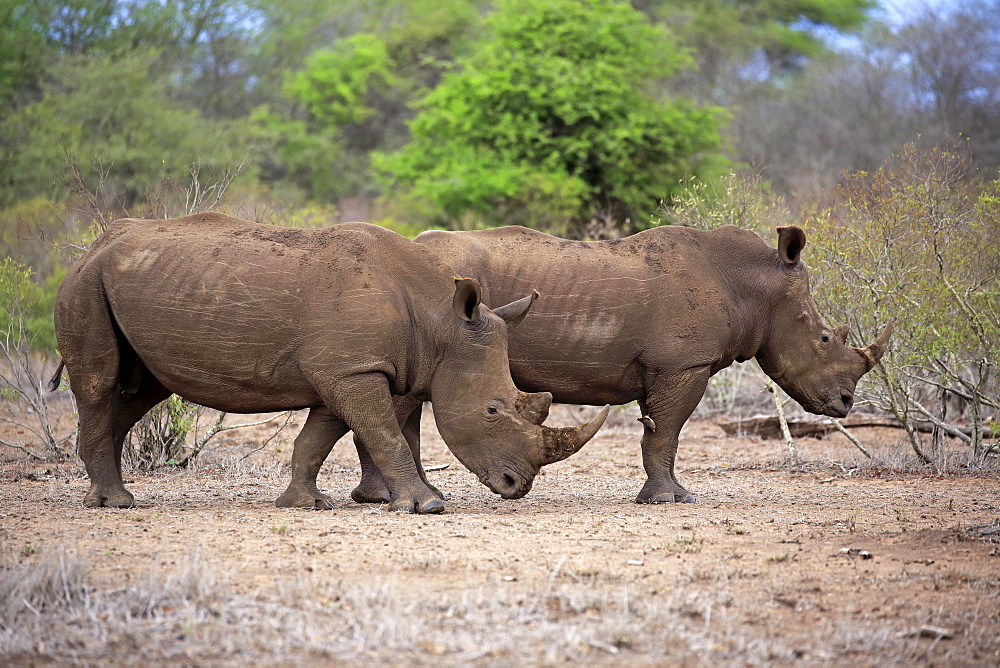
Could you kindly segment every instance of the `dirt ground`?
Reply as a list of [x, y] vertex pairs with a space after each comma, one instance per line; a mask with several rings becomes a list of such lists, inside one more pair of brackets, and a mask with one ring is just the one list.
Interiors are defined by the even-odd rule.
[[[139, 506], [130, 510], [84, 510], [80, 504], [89, 484], [79, 461], [35, 463], [13, 452], [0, 453], [0, 578], [5, 578], [9, 601], [0, 605], [0, 663], [167, 661], [183, 663], [400, 663], [411, 665], [603, 663], [619, 665], [812, 663], [997, 665], [1000, 661], [1000, 545], [988, 526], [1000, 521], [1000, 483], [996, 474], [901, 472], [884, 462], [905, 460], [899, 431], [861, 428], [856, 435], [878, 454], [872, 465], [840, 434], [796, 442], [806, 464], [792, 465], [782, 442], [728, 437], [710, 420], [693, 421], [682, 434], [677, 477], [699, 498], [696, 504], [640, 506], [631, 501], [644, 481], [638, 445], [641, 429], [632, 410], [617, 410], [597, 437], [576, 456], [548, 468], [527, 497], [509, 502], [492, 494], [446, 450], [425, 413], [424, 465], [449, 465], [427, 475], [447, 496], [447, 513], [437, 516], [409, 516], [349, 501], [360, 472], [349, 436], [339, 442], [320, 476], [321, 488], [342, 501], [333, 512], [277, 509], [271, 504], [288, 482], [291, 430], [251, 453], [275, 431], [273, 424], [226, 434], [189, 469], [126, 474]], [[547, 423], [562, 426], [586, 419], [595, 409], [559, 406]]]

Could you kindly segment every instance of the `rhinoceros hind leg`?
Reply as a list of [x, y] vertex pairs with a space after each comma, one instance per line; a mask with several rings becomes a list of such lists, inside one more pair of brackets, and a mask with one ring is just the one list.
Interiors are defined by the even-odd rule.
[[131, 375], [132, 381], [130, 392], [120, 389], [115, 396], [112, 420], [112, 437], [114, 449], [114, 458], [117, 475], [115, 479], [101, 484], [92, 481], [91, 488], [84, 500], [85, 507], [131, 508], [135, 506], [134, 496], [122, 485], [122, 457], [124, 442], [130, 429], [152, 408], [171, 394], [146, 368], [135, 356], [129, 365], [122, 364], [121, 375]]
[[349, 429], [346, 423], [324, 407], [314, 407], [310, 411], [305, 424], [294, 442], [292, 460], [292, 477], [287, 488], [275, 502], [276, 507], [291, 508], [310, 508], [322, 510], [332, 510], [334, 506], [333, 498], [319, 491], [317, 485], [317, 478], [319, 470], [335, 444]]

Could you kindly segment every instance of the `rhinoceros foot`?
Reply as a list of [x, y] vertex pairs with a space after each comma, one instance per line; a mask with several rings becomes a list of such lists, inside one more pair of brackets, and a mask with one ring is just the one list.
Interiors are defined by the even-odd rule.
[[[378, 483], [373, 483], [362, 478], [361, 482], [351, 492], [351, 498], [357, 503], [390, 503], [389, 489], [381, 479]], [[444, 501], [444, 493], [432, 484], [427, 483], [427, 485], [436, 497]]]
[[443, 501], [435, 496], [418, 500], [411, 498], [400, 498], [391, 502], [388, 507], [388, 510], [396, 512], [406, 512], [420, 514], [438, 514], [443, 513], [445, 509], [445, 505]]
[[290, 485], [278, 498], [275, 502], [275, 507], [286, 508], [307, 508], [319, 510], [334, 510], [334, 504], [332, 497], [320, 492], [314, 486], [312, 489], [296, 488]]
[[122, 486], [110, 489], [92, 485], [83, 502], [85, 507], [90, 508], [110, 507], [113, 508], [131, 508], [135, 506], [134, 496]]
[[660, 504], [671, 503], [695, 503], [696, 499], [690, 492], [676, 484], [659, 485], [655, 485], [648, 481], [635, 499], [636, 503]]
[[362, 481], [351, 493], [351, 499], [358, 503], [390, 503], [390, 494], [386, 486], [383, 483], [381, 486], [367, 485], [365, 480]]

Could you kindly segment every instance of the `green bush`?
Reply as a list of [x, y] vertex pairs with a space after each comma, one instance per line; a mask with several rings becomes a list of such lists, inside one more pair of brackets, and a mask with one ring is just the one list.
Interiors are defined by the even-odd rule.
[[54, 355], [56, 348], [53, 319], [53, 312], [57, 288], [66, 270], [59, 270], [40, 283], [36, 282], [32, 270], [14, 259], [8, 257], [0, 260], [0, 337], [4, 338], [5, 349], [18, 350], [23, 354], [31, 350]]
[[[976, 460], [984, 458], [983, 431], [988, 428], [985, 414], [1000, 407], [1000, 179], [984, 185], [974, 181], [972, 167], [962, 153], [951, 148], [922, 149], [907, 145], [874, 173], [853, 172], [838, 190], [836, 204], [811, 218], [807, 230], [814, 249], [809, 256], [822, 280], [815, 291], [824, 310], [850, 325], [860, 341], [870, 341], [886, 323], [894, 323], [893, 345], [868, 379], [869, 393], [881, 407], [893, 413], [907, 429], [914, 450], [922, 459], [943, 465], [942, 453], [927, 448], [916, 428], [917, 422], [930, 422], [946, 433], [969, 443]], [[948, 415], [948, 394], [965, 400], [968, 415]], [[969, 422], [968, 434], [956, 427], [959, 421]]]

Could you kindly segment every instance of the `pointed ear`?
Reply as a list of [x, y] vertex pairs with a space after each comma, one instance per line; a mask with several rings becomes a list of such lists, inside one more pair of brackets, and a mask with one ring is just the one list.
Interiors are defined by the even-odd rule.
[[834, 333], [836, 337], [841, 343], [846, 345], [847, 339], [849, 332], [849, 325], [843, 325], [835, 328]]
[[510, 326], [517, 325], [524, 317], [528, 312], [534, 300], [538, 298], [539, 294], [536, 290], [530, 295], [503, 306], [493, 309], [494, 313], [499, 316]]
[[453, 308], [457, 316], [463, 320], [469, 322], [477, 322], [480, 318], [481, 289], [479, 283], [475, 279], [467, 278], [456, 278], [455, 279], [456, 288], [453, 300]]
[[786, 226], [784, 227], [778, 227], [777, 230], [779, 236], [778, 247], [779, 256], [783, 262], [789, 265], [794, 265], [798, 263], [800, 258], [800, 254], [806, 242], [806, 237], [804, 231], [800, 228], [796, 226]]

